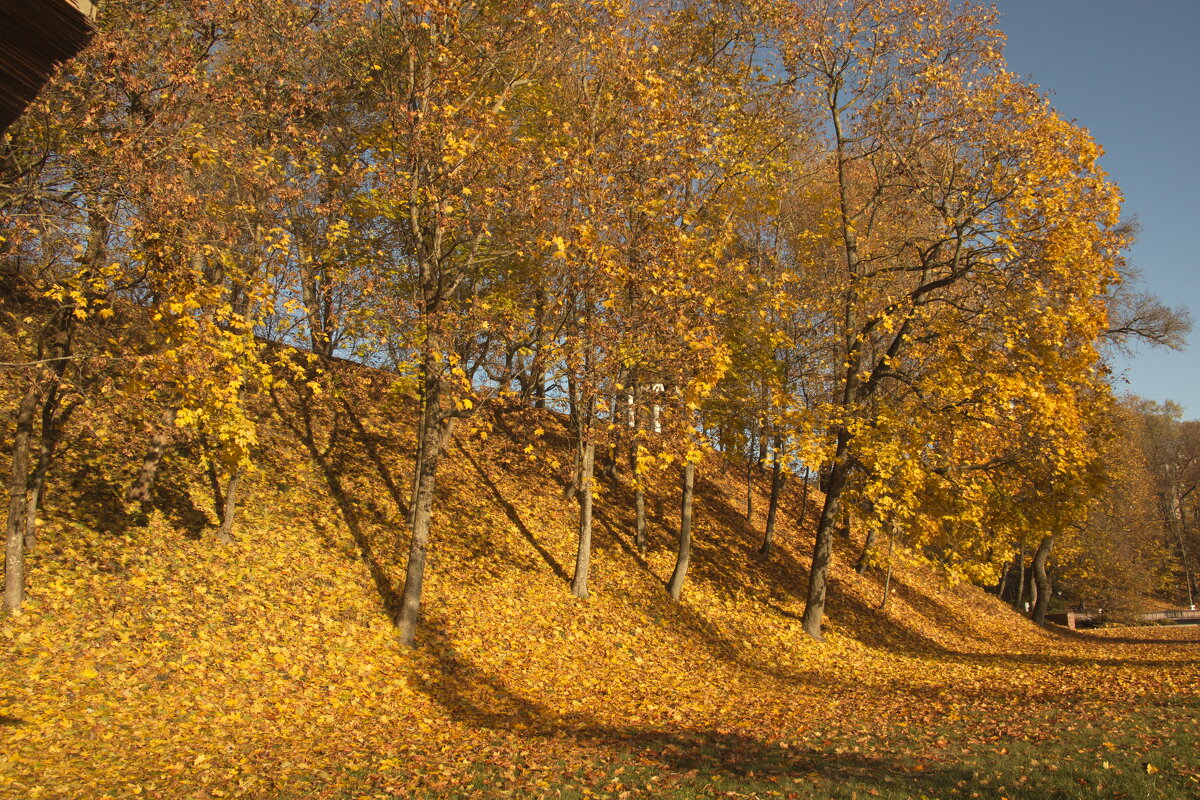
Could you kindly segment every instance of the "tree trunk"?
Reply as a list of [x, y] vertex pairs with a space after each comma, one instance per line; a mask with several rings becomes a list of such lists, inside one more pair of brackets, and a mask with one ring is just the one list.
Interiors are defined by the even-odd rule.
[[18, 614], [23, 603], [25, 594], [24, 531], [29, 474], [30, 445], [38, 393], [36, 383], [31, 383], [18, 406], [10, 478], [6, 539], [4, 611]]
[[309, 329], [312, 352], [323, 359], [328, 359], [333, 355], [332, 332], [332, 318], [333, 314], [332, 295], [329, 285], [329, 271], [326, 265], [315, 263], [302, 249], [299, 261], [302, 295]]
[[415, 527], [416, 508], [421, 488], [421, 482], [423, 473], [422, 466], [425, 462], [426, 432], [427, 418], [429, 414], [429, 385], [433, 375], [430, 371], [430, 367], [422, 364], [422, 393], [420, 415], [418, 423], [417, 440], [407, 519], [410, 529]]
[[802, 489], [802, 498], [800, 518], [801, 525], [805, 524], [807, 513], [807, 508], [809, 496], [810, 470], [806, 465], [804, 473], [804, 483]]
[[749, 449], [746, 465], [746, 518], [748, 523], [753, 524], [753, 499], [754, 477], [753, 473], [755, 461], [754, 460], [753, 443]]
[[[217, 516], [219, 526], [222, 516], [225, 503], [223, 490], [221, 486], [220, 479], [216, 464], [211, 455], [208, 457], [207, 476], [209, 484], [209, 488], [212, 494], [214, 511]], [[206, 437], [202, 437], [205, 449], [211, 453]]]
[[677, 561], [668, 585], [668, 591], [671, 598], [676, 601], [680, 600], [690, 560], [693, 497], [695, 466], [693, 462], [689, 461], [684, 464], [681, 504], [681, 515]]
[[29, 486], [24, 527], [24, 547], [26, 555], [36, 549], [37, 539], [37, 517], [44, 494], [44, 489], [51, 462], [60, 439], [62, 431], [78, 404], [71, 404], [59, 411], [61, 395], [56, 386], [52, 385], [47, 400], [43, 406], [38, 459], [28, 482]]
[[225, 488], [223, 502], [221, 506], [220, 524], [217, 533], [217, 538], [220, 543], [228, 545], [233, 543], [232, 531], [236, 513], [237, 494], [243, 471], [240, 465], [235, 466]]
[[1051, 583], [1047, 568], [1047, 562], [1053, 546], [1055, 534], [1044, 537], [1036, 551], [1033, 560], [1033, 571], [1037, 594], [1032, 616], [1034, 623], [1038, 625], [1045, 625], [1045, 619], [1051, 596]]
[[1186, 547], [1184, 532], [1185, 525], [1181, 502], [1177, 488], [1172, 484], [1166, 499], [1168, 520], [1167, 529], [1175, 534], [1177, 539], [1180, 553], [1180, 561], [1184, 571], [1185, 585], [1187, 589], [1189, 608], [1195, 604], [1194, 581], [1190, 563], [1189, 554]]
[[1014, 606], [1019, 612], [1024, 613], [1026, 609], [1024, 605], [1025, 600], [1026, 582], [1025, 553], [1025, 543], [1023, 538], [1019, 544], [1017, 557], [1018, 563], [1018, 576], [1016, 596]]
[[435, 348], [428, 348], [425, 355], [425, 368], [423, 372], [424, 411], [418, 433], [418, 447], [419, 459], [415, 466], [415, 493], [411, 506], [411, 539], [405, 578], [397, 620], [398, 637], [402, 646], [413, 647], [419, 618], [425, 566], [428, 554], [436, 473], [441, 454], [442, 431], [440, 399], [442, 388], [434, 358]]
[[131, 502], [149, 503], [152, 498], [152, 492], [155, 479], [163, 458], [178, 411], [173, 404], [161, 414], [159, 427], [151, 438], [150, 444], [137, 477], [127, 493], [126, 499]]
[[571, 586], [572, 594], [580, 598], [588, 598], [588, 582], [590, 570], [590, 559], [592, 524], [593, 479], [595, 445], [589, 434], [582, 444], [582, 451], [580, 455], [579, 501], [578, 548], [574, 574]]
[[645, 503], [645, 495], [642, 477], [638, 471], [639, 464], [638, 443], [634, 441], [630, 448], [630, 467], [634, 483], [635, 531], [635, 545], [640, 552], [646, 552], [647, 546]]
[[860, 575], [864, 574], [871, 564], [872, 558], [872, 549], [877, 539], [877, 530], [872, 526], [868, 528], [866, 539], [862, 550], [854, 566], [855, 571]]
[[824, 506], [818, 523], [809, 580], [806, 604], [802, 618], [802, 629], [816, 641], [823, 641], [821, 626], [825, 607], [828, 571], [831, 564], [833, 537], [841, 516], [841, 498], [849, 472], [849, 432], [839, 431], [834, 461], [829, 473]]
[[893, 523], [889, 523], [889, 537], [887, 557], [887, 567], [880, 606], [880, 610], [886, 608], [890, 595], [890, 585], [893, 569], [893, 562], [895, 535], [895, 528]]
[[760, 555], [769, 556], [773, 546], [773, 538], [777, 515], [780, 495], [786, 480], [786, 476], [782, 470], [782, 459], [779, 452], [780, 442], [777, 438], [775, 444], [776, 447], [772, 475], [770, 496], [763, 542], [759, 550]]
[[1003, 602], [1008, 583], [1008, 579], [1012, 570], [1012, 563], [1006, 562], [996, 588], [996, 596]]

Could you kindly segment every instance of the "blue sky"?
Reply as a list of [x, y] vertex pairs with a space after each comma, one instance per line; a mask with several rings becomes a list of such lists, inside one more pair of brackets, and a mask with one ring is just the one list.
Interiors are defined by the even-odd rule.
[[[994, 0], [1001, 15], [999, 27], [1009, 37], [1006, 52], [1009, 68], [1039, 84], [1060, 113], [1087, 128], [1106, 151], [1101, 163], [1125, 193], [1125, 216], [1136, 216], [1141, 226], [1139, 240], [1130, 253], [1131, 262], [1142, 271], [1145, 285], [1171, 306], [1187, 306], [1200, 324], [1200, 112], [1200, 0]], [[1200, 333], [1194, 332], [1184, 353], [1143, 349], [1116, 364], [1120, 377], [1116, 388], [1158, 401], [1171, 399], [1184, 406], [1186, 419], [1200, 418]]]

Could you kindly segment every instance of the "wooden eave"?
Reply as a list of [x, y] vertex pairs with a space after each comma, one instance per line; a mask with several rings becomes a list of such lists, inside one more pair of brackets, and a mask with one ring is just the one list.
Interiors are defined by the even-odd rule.
[[89, 0], [0, 0], [0, 133], [7, 129], [20, 115], [43, 87], [57, 66], [73, 57], [86, 46], [95, 33], [94, 20], [97, 6]]

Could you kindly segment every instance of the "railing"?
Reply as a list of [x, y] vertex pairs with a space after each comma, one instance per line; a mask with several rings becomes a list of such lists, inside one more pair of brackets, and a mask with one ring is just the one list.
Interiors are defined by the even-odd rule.
[[1139, 621], [1150, 622], [1170, 621], [1177, 622], [1195, 622], [1200, 623], [1200, 610], [1171, 609], [1162, 611], [1138, 615]]

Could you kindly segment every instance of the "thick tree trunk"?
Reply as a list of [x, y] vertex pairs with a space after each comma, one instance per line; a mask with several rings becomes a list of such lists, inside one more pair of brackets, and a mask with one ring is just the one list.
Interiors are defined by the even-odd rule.
[[577, 597], [584, 598], [588, 597], [588, 583], [590, 571], [590, 564], [594, 462], [595, 445], [590, 436], [582, 443], [582, 451], [580, 455], [578, 543], [575, 569], [570, 591]]
[[137, 477], [127, 493], [126, 499], [131, 502], [149, 503], [151, 501], [154, 482], [166, 450], [174, 424], [178, 409], [173, 405], [164, 410], [160, 418], [159, 426], [151, 438], [150, 444]]
[[[217, 517], [219, 526], [225, 503], [223, 490], [221, 486], [220, 479], [216, 464], [210, 455], [208, 459], [208, 464], [206, 472], [209, 484], [209, 488], [212, 495], [214, 512]], [[207, 444], [207, 440], [202, 437], [205, 442], [205, 448], [210, 449]]]
[[221, 508], [220, 522], [217, 533], [217, 539], [222, 544], [232, 544], [234, 540], [232, 534], [233, 527], [235, 519], [237, 503], [237, 494], [243, 471], [241, 466], [236, 466], [226, 484], [223, 501]]
[[398, 637], [402, 646], [414, 646], [416, 630], [419, 619], [424, 573], [429, 548], [436, 473], [440, 459], [443, 427], [440, 418], [441, 383], [431, 354], [426, 356], [427, 368], [424, 372], [424, 409], [418, 434], [418, 452], [420, 457], [415, 466], [415, 493], [411, 505], [411, 539], [405, 578], [397, 620]]
[[18, 406], [11, 467], [6, 535], [4, 611], [18, 614], [23, 603], [25, 594], [24, 531], [27, 509], [27, 496], [29, 475], [30, 445], [38, 394], [36, 384], [31, 384]]
[[841, 498], [849, 472], [849, 432], [839, 431], [834, 461], [829, 473], [824, 504], [817, 528], [805, 608], [802, 618], [802, 629], [816, 641], [823, 641], [821, 626], [825, 607], [828, 571], [831, 563], [833, 538], [841, 517]]
[[780, 494], [786, 480], [786, 475], [782, 470], [782, 459], [779, 452], [780, 443], [777, 438], [772, 475], [769, 503], [763, 541], [759, 551], [760, 555], [769, 556], [773, 546], [773, 539], [777, 516]]
[[681, 515], [677, 561], [668, 585], [668, 591], [671, 598], [676, 601], [680, 600], [690, 560], [693, 499], [695, 464], [689, 461], [684, 464], [681, 503]]
[[1043, 538], [1036, 551], [1033, 560], [1033, 571], [1037, 594], [1032, 615], [1034, 623], [1040, 625], [1045, 625], [1045, 619], [1051, 596], [1051, 583], [1047, 568], [1047, 562], [1053, 546], [1055, 535], [1051, 534]]

